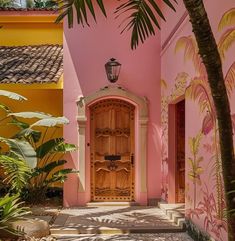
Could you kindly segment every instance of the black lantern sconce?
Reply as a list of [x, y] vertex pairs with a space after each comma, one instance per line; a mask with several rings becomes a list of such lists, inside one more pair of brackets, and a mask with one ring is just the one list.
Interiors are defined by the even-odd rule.
[[117, 59], [112, 58], [105, 64], [105, 68], [108, 80], [112, 83], [115, 83], [118, 79], [120, 73], [121, 65], [120, 63], [115, 60]]

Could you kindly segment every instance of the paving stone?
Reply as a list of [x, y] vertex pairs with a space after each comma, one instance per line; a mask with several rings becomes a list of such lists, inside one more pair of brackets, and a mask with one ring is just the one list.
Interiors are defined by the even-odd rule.
[[57, 240], [62, 241], [194, 241], [185, 233], [176, 234], [174, 233], [160, 233], [158, 234], [137, 234], [117, 235], [97, 235], [99, 234], [93, 235], [80, 235], [74, 236], [70, 235], [64, 236], [57, 236]]
[[177, 232], [182, 232], [182, 228], [168, 218], [162, 210], [156, 207], [152, 207], [134, 206], [130, 207], [120, 206], [100, 206], [96, 207], [83, 207], [66, 209], [62, 209], [59, 213], [51, 229], [51, 234], [89, 234], [96, 233], [100, 234], [115, 233], [119, 234], [122, 233], [135, 233], [139, 232], [144, 233]]
[[49, 225], [46, 221], [37, 219], [26, 219], [24, 220], [18, 220], [11, 223], [11, 227], [14, 229], [23, 231], [26, 235], [31, 237], [40, 238], [46, 236], [48, 236], [50, 233]]

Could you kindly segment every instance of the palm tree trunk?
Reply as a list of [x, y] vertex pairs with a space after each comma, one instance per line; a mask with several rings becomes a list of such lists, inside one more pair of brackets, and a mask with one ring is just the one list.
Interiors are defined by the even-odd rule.
[[[235, 161], [234, 156], [232, 126], [230, 111], [230, 107], [223, 76], [222, 65], [216, 42], [213, 34], [203, 2], [203, 0], [183, 0], [185, 6], [188, 11], [190, 19], [197, 42], [199, 50], [199, 53], [206, 68], [210, 87], [216, 110], [216, 114], [218, 122], [219, 131], [222, 166], [223, 177], [225, 189], [225, 193], [227, 210], [235, 209], [235, 193], [227, 194], [230, 190], [235, 190], [235, 185], [230, 182], [235, 179]], [[227, 216], [229, 233], [228, 241], [235, 241], [235, 217], [228, 213], [228, 218]]]

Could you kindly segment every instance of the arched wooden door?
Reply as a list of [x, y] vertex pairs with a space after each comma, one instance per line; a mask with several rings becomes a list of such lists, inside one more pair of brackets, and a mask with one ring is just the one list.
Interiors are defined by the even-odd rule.
[[91, 133], [91, 201], [134, 201], [134, 164], [135, 166], [134, 139], [135, 107], [131, 104], [123, 100], [117, 99], [106, 99], [94, 104], [90, 107]]

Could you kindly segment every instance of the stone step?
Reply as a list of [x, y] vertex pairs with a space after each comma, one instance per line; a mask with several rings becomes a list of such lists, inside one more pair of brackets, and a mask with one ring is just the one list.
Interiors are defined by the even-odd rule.
[[85, 205], [88, 207], [95, 207], [110, 206], [124, 206], [128, 207], [133, 206], [139, 206], [139, 204], [135, 202], [90, 202]]
[[163, 210], [163, 211], [168, 218], [175, 223], [180, 227], [184, 229], [185, 225], [185, 205], [184, 203], [174, 204], [159, 203], [159, 205], [158, 205], [161, 210]]
[[121, 234], [140, 233], [175, 233], [184, 232], [185, 230], [181, 227], [166, 227], [162, 226], [161, 228], [160, 226], [155, 228], [142, 227], [122, 228], [112, 228], [108, 227], [92, 228], [80, 228], [76, 227], [56, 228], [52, 228], [50, 229], [51, 233], [53, 236], [64, 235], [70, 235], [89, 234], [97, 234], [116, 235]]

